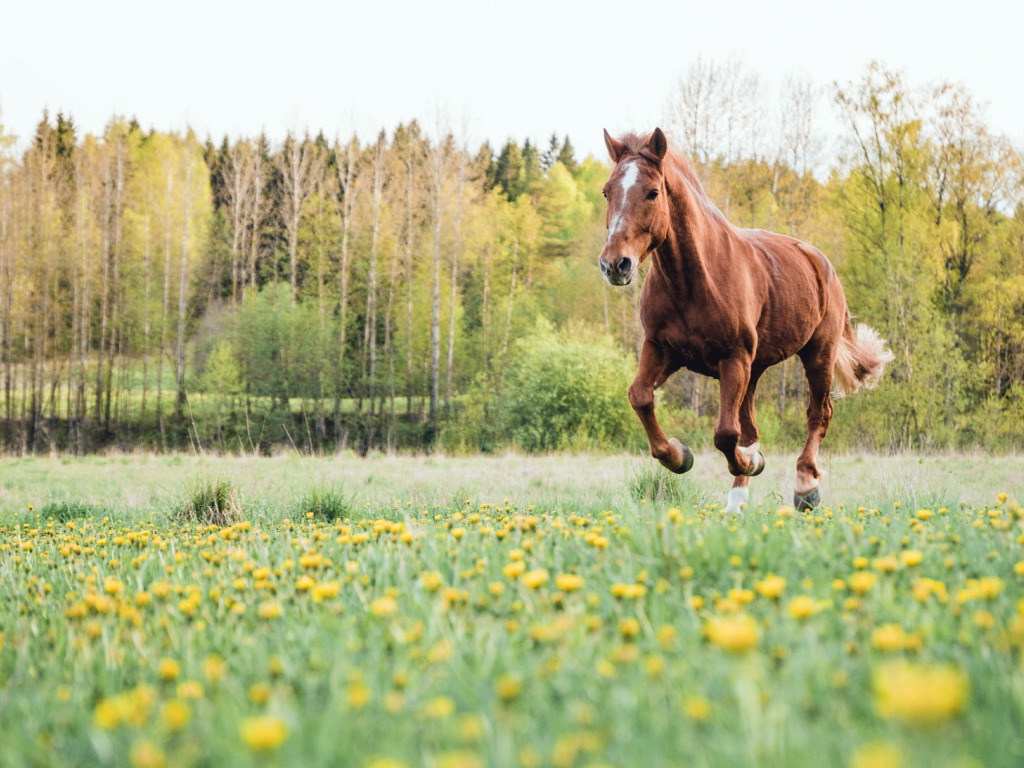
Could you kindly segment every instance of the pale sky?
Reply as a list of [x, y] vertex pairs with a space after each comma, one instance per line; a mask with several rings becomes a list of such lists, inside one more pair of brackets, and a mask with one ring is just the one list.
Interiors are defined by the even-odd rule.
[[415, 117], [433, 135], [439, 126], [450, 128], [474, 150], [486, 139], [496, 148], [509, 139], [529, 139], [544, 149], [552, 132], [570, 136], [580, 158], [588, 154], [604, 158], [602, 129], [647, 131], [661, 123], [666, 102], [697, 57], [721, 63], [736, 55], [768, 85], [776, 88], [788, 74], [804, 77], [821, 86], [858, 79], [873, 58], [903, 72], [909, 85], [922, 85], [941, 79], [962, 83], [986, 106], [990, 127], [1024, 145], [1024, 45], [1024, 3], [1019, 0], [666, 0], [516, 0], [512, 2], [445, 0], [89, 0], [9, 0], [0, 14], [0, 123], [25, 146], [44, 110], [70, 112], [81, 132], [99, 133], [113, 115], [135, 116], [145, 129], [180, 130], [189, 125], [203, 138], [254, 136], [263, 129], [276, 141], [289, 129], [347, 138], [355, 131], [364, 141]]

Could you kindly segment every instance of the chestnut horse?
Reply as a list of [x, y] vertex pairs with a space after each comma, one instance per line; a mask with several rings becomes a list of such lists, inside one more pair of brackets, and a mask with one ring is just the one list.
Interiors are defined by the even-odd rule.
[[820, 251], [791, 237], [760, 230], [739, 229], [730, 224], [706, 195], [688, 159], [669, 147], [663, 131], [657, 129], [647, 137], [628, 134], [617, 141], [605, 131], [605, 142], [615, 166], [603, 190], [607, 202], [607, 240], [598, 260], [602, 272], [611, 285], [628, 285], [647, 256], [652, 262], [642, 287], [640, 313], [644, 334], [637, 374], [629, 389], [629, 399], [646, 432], [652, 455], [671, 471], [682, 474], [692, 468], [693, 456], [687, 445], [665, 436], [654, 414], [654, 391], [681, 367], [720, 380], [720, 404], [713, 445], [724, 454], [734, 480], [725, 509], [738, 514], [747, 502], [749, 479], [765, 468], [753, 409], [756, 383], [767, 368], [796, 354], [803, 363], [809, 387], [806, 443], [798, 459], [794, 503], [801, 510], [820, 504], [817, 452], [834, 412], [830, 393], [835, 382], [839, 394], [849, 394], [863, 386], [872, 387], [893, 357], [877, 334], [865, 325], [852, 326], [844, 294], [833, 266]]

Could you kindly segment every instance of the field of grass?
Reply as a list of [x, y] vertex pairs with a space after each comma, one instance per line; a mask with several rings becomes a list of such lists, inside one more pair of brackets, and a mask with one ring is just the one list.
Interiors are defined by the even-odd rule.
[[[476, 766], [840, 766], [854, 768], [1017, 766], [1024, 764], [1024, 499], [1019, 457], [834, 456], [824, 461], [823, 508], [806, 514], [789, 507], [793, 457], [770, 456], [767, 473], [754, 480], [750, 507], [738, 518], [721, 512], [729, 482], [721, 458], [702, 453], [692, 474], [676, 479], [639, 456], [278, 458], [133, 455], [0, 460], [0, 765], [305, 766], [469, 768]], [[218, 498], [218, 516], [205, 521], [201, 505]]]

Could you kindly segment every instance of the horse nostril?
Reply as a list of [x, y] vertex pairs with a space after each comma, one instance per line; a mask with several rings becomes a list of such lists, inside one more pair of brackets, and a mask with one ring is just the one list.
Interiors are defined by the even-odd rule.
[[609, 270], [609, 268], [607, 264], [604, 260], [599, 258], [599, 266], [602, 274], [607, 275]]
[[622, 257], [619, 261], [617, 265], [617, 270], [620, 274], [625, 275], [629, 273], [632, 269], [633, 262], [631, 258], [627, 257]]

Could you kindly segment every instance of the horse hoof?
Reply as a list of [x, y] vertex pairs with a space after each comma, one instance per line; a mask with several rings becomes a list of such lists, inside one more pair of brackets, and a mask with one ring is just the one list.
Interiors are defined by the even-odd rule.
[[820, 505], [820, 496], [819, 489], [816, 488], [804, 494], [797, 492], [794, 493], [794, 506], [799, 511], [808, 511]]
[[694, 463], [694, 458], [692, 452], [688, 446], [675, 438], [670, 438], [669, 443], [679, 447], [682, 455], [682, 461], [678, 468], [668, 468], [673, 472], [677, 474], [684, 474], [692, 468]]
[[766, 462], [764, 455], [759, 449], [754, 461], [754, 468], [746, 475], [751, 477], [760, 475], [764, 470]]

